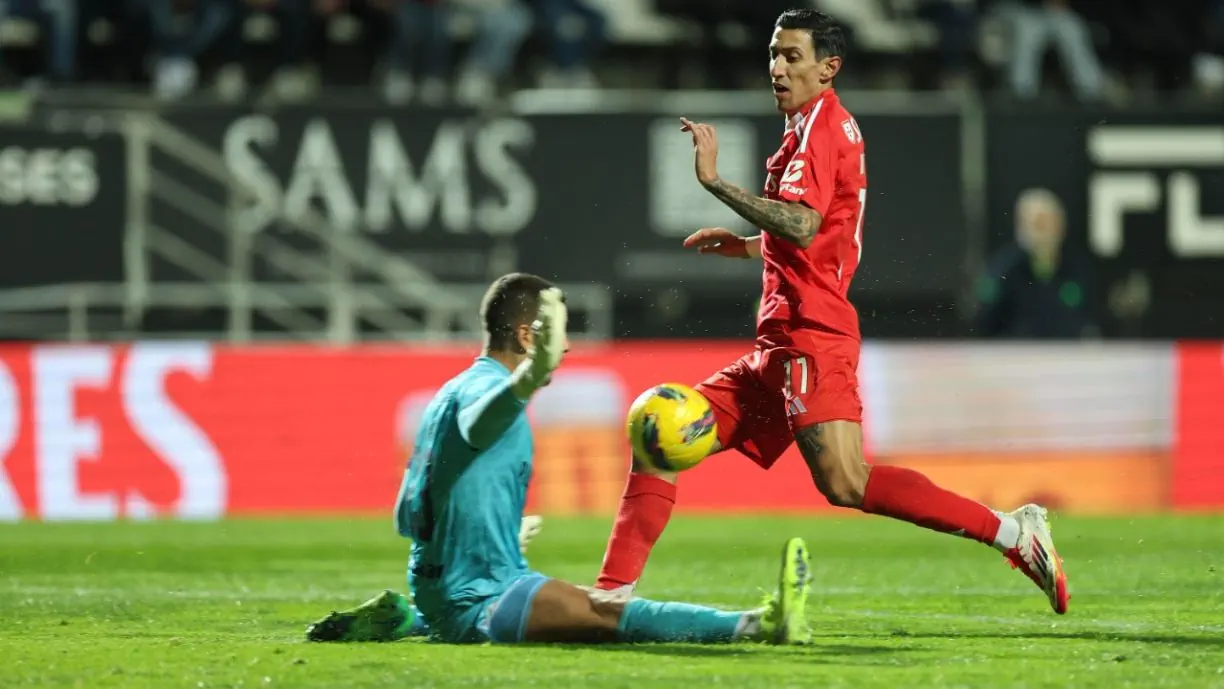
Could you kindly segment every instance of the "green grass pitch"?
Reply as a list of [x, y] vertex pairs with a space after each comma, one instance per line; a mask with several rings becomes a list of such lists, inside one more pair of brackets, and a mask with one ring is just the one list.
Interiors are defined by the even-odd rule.
[[[754, 605], [774, 577], [783, 539], [801, 534], [812, 547], [816, 583], [808, 616], [817, 636], [812, 647], [779, 649], [761, 646], [450, 647], [414, 641], [367, 645], [307, 644], [303, 626], [333, 608], [350, 606], [384, 588], [402, 588], [406, 543], [394, 536], [389, 519], [196, 523], [0, 524], [0, 686], [89, 688], [340, 687], [732, 687], [1224, 687], [1224, 517], [1105, 519], [1055, 518], [1054, 532], [1071, 578], [1072, 608], [1065, 618], [1054, 615], [1037, 589], [986, 547], [880, 519], [676, 518], [658, 547], [640, 588], [641, 595], [733, 608]], [[552, 576], [586, 584], [597, 574], [609, 520], [550, 519], [530, 552], [533, 566]]]

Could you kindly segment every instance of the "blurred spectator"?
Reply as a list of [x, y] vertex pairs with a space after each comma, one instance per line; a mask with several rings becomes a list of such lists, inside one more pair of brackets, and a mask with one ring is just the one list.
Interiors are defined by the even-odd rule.
[[1156, 90], [1168, 93], [1193, 86], [1196, 59], [1207, 51], [1211, 43], [1212, 15], [1221, 3], [1216, 0], [1182, 0], [1166, 3], [1153, 3], [1148, 0], [1111, 0], [1093, 5], [1093, 16], [1108, 29], [1111, 40], [1111, 55], [1126, 74], [1148, 74]]
[[1210, 2], [1207, 12], [1207, 23], [1209, 27], [1209, 32], [1213, 45], [1217, 48], [1224, 49], [1224, 0], [1215, 0]]
[[[606, 39], [606, 18], [602, 12], [592, 7], [584, 0], [535, 0], [542, 31], [549, 41], [552, 49], [552, 65], [542, 73], [540, 85], [546, 88], [562, 88], [569, 87], [592, 88], [597, 85], [589, 64], [591, 57]], [[580, 20], [582, 31], [572, 31], [573, 20]]]
[[41, 29], [47, 54], [46, 76], [57, 82], [69, 82], [75, 78], [79, 27], [79, 0], [0, 0], [0, 23], [11, 16], [34, 20]]
[[220, 58], [222, 66], [217, 75], [217, 90], [224, 100], [232, 100], [242, 97], [247, 90], [246, 61], [245, 25], [251, 17], [261, 15], [274, 19], [277, 27], [274, 51], [274, 68], [265, 96], [280, 102], [300, 102], [315, 95], [318, 87], [320, 62], [326, 62], [328, 24], [342, 14], [351, 16], [365, 26], [363, 40], [369, 45], [380, 46], [384, 44], [377, 39], [386, 34], [387, 14], [397, 9], [404, 0], [243, 0], [239, 18], [230, 24], [221, 43]]
[[1037, 188], [1024, 191], [1018, 198], [1016, 206], [1016, 240], [997, 254], [987, 275], [980, 280], [978, 288], [979, 309], [974, 330], [979, 336], [1029, 339], [1077, 339], [1098, 334], [1089, 292], [1091, 283], [1085, 266], [1068, 255], [1064, 248], [1066, 217], [1061, 201], [1049, 190]]
[[128, 0], [130, 9], [137, 15], [144, 15], [151, 25], [154, 51], [157, 56], [153, 79], [153, 91], [160, 98], [178, 98], [195, 90], [199, 78], [198, 57], [221, 37], [229, 26], [237, 20], [239, 7], [238, 0]]
[[423, 100], [440, 100], [439, 88], [450, 66], [450, 26], [455, 17], [473, 20], [475, 29], [466, 63], [461, 69], [454, 89], [454, 100], [465, 105], [480, 105], [488, 102], [498, 94], [498, 85], [512, 72], [519, 49], [531, 30], [532, 20], [530, 10], [519, 0], [395, 0], [396, 34], [392, 45], [386, 95], [391, 102], [404, 103], [411, 97], [414, 83], [411, 68], [416, 52], [419, 48], [425, 57], [420, 72], [425, 87], [421, 94]]
[[242, 64], [244, 45], [243, 33], [246, 21], [254, 13], [267, 14], [276, 20], [278, 30], [276, 34], [277, 67], [270, 82], [270, 91], [278, 100], [289, 101], [300, 100], [311, 93], [314, 85], [309, 74], [312, 27], [318, 16], [337, 12], [342, 4], [334, 0], [245, 0], [233, 21], [229, 23], [221, 40], [220, 54], [222, 66], [217, 75], [217, 89], [223, 99], [232, 100], [244, 96], [247, 89], [246, 71]]
[[1061, 66], [1067, 71], [1071, 85], [1080, 100], [1095, 101], [1101, 96], [1103, 87], [1102, 68], [1094, 47], [1087, 22], [1070, 4], [1070, 0], [1012, 0], [1003, 4], [1003, 15], [1008, 22], [1011, 34], [1011, 53], [1009, 69], [1010, 86], [1015, 95], [1027, 99], [1037, 96], [1040, 89], [1043, 60], [1052, 42], [1059, 53]]
[[420, 81], [419, 98], [428, 105], [439, 105], [445, 97], [451, 38], [450, 33], [450, 12], [444, 4], [445, 0], [401, 0], [393, 7], [395, 31], [389, 57], [389, 70], [385, 86], [385, 96], [392, 104], [403, 104], [411, 99], [415, 90], [416, 79]]
[[920, 0], [917, 13], [919, 17], [932, 23], [938, 32], [939, 84], [941, 88], [960, 88], [972, 85], [971, 70], [974, 57], [977, 23], [977, 8], [973, 0]]
[[[656, 0], [657, 11], [661, 14], [677, 18], [697, 26], [699, 45], [698, 52], [701, 56], [707, 80], [711, 88], [726, 89], [738, 88], [737, 76], [743, 66], [742, 53], [727, 48], [722, 41], [721, 32], [725, 25], [738, 24], [747, 29], [750, 39], [760, 46], [762, 51], [767, 44], [777, 17], [784, 11], [793, 7], [813, 4], [791, 0]], [[681, 88], [681, 69], [684, 65], [684, 59], [673, 59], [666, 79], [668, 88]], [[763, 79], [767, 72], [763, 57], [760, 72]], [[691, 50], [683, 49], [678, 58], [691, 54]]]
[[1224, 0], [1212, 0], [1206, 9], [1204, 22], [1206, 42], [1205, 50], [1195, 57], [1194, 69], [1196, 78], [1201, 88], [1210, 92], [1224, 92]]

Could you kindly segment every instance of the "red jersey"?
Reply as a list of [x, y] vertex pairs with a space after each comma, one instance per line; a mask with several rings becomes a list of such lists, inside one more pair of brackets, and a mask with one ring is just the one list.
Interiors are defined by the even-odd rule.
[[807, 249], [762, 232], [763, 292], [758, 316], [757, 339], [787, 340], [795, 330], [811, 330], [861, 340], [857, 313], [846, 295], [860, 261], [864, 205], [866, 198], [865, 148], [862, 135], [854, 118], [844, 109], [833, 89], [828, 89], [788, 120], [780, 149], [767, 162], [766, 199], [800, 203], [820, 213], [824, 221]]

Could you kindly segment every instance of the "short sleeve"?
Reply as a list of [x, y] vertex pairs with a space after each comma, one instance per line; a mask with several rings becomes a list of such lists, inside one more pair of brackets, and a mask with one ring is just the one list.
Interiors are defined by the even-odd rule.
[[781, 200], [801, 203], [822, 215], [826, 214], [833, 197], [836, 176], [837, 144], [830, 136], [827, 129], [814, 121], [811, 131], [805, 132], [799, 147], [785, 169], [780, 182], [778, 195]]
[[501, 385], [505, 384], [508, 380], [507, 376], [490, 373], [485, 373], [472, 376], [461, 388], [457, 397], [459, 409], [463, 409], [478, 402], [490, 392]]

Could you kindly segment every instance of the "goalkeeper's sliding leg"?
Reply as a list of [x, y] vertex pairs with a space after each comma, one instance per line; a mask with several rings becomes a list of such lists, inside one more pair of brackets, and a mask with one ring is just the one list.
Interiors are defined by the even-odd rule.
[[[795, 537], [785, 544], [776, 591], [768, 597], [763, 607], [750, 611], [728, 612], [698, 605], [619, 597], [604, 591], [581, 587], [533, 573], [515, 580], [498, 596], [451, 615], [443, 614], [428, 620], [431, 638], [442, 642], [467, 643], [491, 641], [495, 643], [537, 642], [582, 644], [656, 642], [727, 643], [740, 640], [782, 644], [808, 644], [811, 635], [804, 616], [810, 581], [810, 555], [803, 540]], [[388, 591], [355, 609], [331, 615], [308, 628], [307, 637], [313, 641], [390, 641], [410, 636], [417, 612], [407, 597]]]

